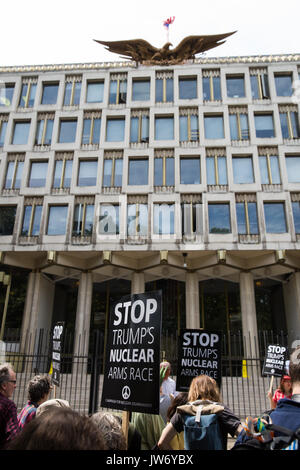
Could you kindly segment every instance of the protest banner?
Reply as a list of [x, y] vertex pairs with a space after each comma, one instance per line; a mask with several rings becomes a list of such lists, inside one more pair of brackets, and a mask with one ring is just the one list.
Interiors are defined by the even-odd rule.
[[154, 414], [159, 414], [159, 405], [160, 387], [159, 376], [161, 321], [161, 291], [156, 291], [151, 293], [135, 294], [123, 297], [111, 306], [106, 350], [104, 378], [101, 403], [101, 407]]
[[[60, 376], [61, 360], [62, 342], [64, 327], [64, 322], [57, 322], [53, 328], [52, 345], [52, 381], [55, 386], [60, 386]], [[54, 393], [55, 395], [55, 388]]]
[[221, 332], [215, 332], [192, 329], [187, 329], [181, 331], [178, 344], [178, 358], [177, 373], [176, 390], [181, 391], [187, 391], [193, 378], [200, 375], [205, 374], [215, 379], [220, 388], [221, 384]]
[[287, 347], [276, 344], [269, 344], [267, 347], [266, 354], [263, 367], [262, 376], [271, 376], [270, 384], [269, 389], [269, 393], [273, 392], [272, 391], [274, 376], [282, 377], [285, 371], [286, 360], [287, 352]]

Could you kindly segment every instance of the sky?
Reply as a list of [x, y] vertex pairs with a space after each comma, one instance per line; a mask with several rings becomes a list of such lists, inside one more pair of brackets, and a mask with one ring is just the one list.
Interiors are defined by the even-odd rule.
[[162, 47], [167, 41], [167, 34], [162, 22], [173, 15], [175, 19], [169, 30], [169, 39], [175, 48], [187, 35], [201, 35], [218, 34], [237, 31], [234, 35], [228, 38], [225, 44], [206, 52], [207, 57], [239, 56], [300, 53], [300, 4], [299, 0], [208, 0], [152, 0], [148, 3], [144, 0], [52, 0], [48, 2], [40, 0], [11, 0], [0, 3], [0, 66], [107, 62], [123, 60], [116, 54], [111, 53], [92, 39], [110, 41], [143, 38], [156, 47]]

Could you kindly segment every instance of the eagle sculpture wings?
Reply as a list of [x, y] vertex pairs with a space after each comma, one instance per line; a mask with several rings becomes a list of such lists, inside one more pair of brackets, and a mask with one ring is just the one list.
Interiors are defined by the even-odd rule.
[[147, 64], [177, 64], [189, 59], [194, 59], [197, 54], [202, 53], [208, 50], [219, 46], [226, 41], [223, 40], [237, 31], [217, 35], [195, 36], [188, 36], [181, 41], [176, 48], [170, 50], [171, 43], [167, 43], [161, 48], [157, 48], [153, 46], [145, 40], [141, 39], [114, 41], [109, 42], [107, 41], [93, 40], [105, 46], [111, 52], [120, 54], [122, 58], [131, 59], [137, 62]]

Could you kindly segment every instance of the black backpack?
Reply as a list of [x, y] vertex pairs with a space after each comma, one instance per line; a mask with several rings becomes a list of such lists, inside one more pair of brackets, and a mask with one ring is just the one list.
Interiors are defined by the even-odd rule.
[[[287, 428], [273, 424], [267, 424], [265, 427], [265, 432], [261, 432], [260, 439], [246, 436], [246, 433], [236, 444], [231, 450], [235, 451], [240, 450], [300, 450], [300, 427], [295, 432]], [[280, 433], [280, 435], [274, 435], [274, 433]]]

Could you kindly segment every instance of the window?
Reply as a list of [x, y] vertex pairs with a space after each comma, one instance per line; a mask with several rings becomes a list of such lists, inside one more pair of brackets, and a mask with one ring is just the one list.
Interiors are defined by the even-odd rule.
[[132, 86], [132, 100], [135, 101], [145, 101], [150, 100], [150, 79], [133, 79]]
[[255, 114], [254, 116], [256, 133], [256, 137], [259, 138], [270, 138], [275, 137], [274, 125], [273, 121], [273, 117], [272, 113], [268, 114]]
[[173, 140], [174, 138], [174, 120], [173, 116], [156, 116], [155, 119], [155, 140]]
[[24, 158], [26, 157], [22, 156], [24, 157], [15, 158], [8, 161], [7, 169], [6, 174], [5, 184], [4, 188], [7, 189], [20, 189], [22, 179], [22, 175], [24, 164]]
[[227, 92], [227, 96], [233, 98], [238, 98], [245, 97], [245, 93], [244, 76], [240, 76], [236, 75], [238, 76], [227, 76], [226, 78]]
[[36, 136], [35, 141], [35, 145], [46, 146], [47, 146], [51, 145], [53, 128], [54, 120], [54, 115], [44, 114], [42, 115], [38, 115], [37, 126]]
[[30, 123], [30, 121], [16, 121], [14, 124], [14, 129], [13, 133], [12, 144], [17, 145], [23, 145], [27, 144], [29, 135]]
[[180, 78], [179, 79], [179, 99], [193, 99], [197, 98], [197, 78], [195, 77], [182, 77]]
[[172, 186], [175, 184], [174, 165], [174, 161], [173, 152], [167, 151], [157, 151], [154, 161], [154, 186]]
[[147, 185], [148, 183], [148, 159], [146, 158], [130, 158], [129, 160], [128, 175], [128, 184], [131, 185]]
[[131, 116], [130, 140], [131, 143], [149, 143], [149, 110], [133, 110]]
[[292, 83], [292, 74], [275, 74], [274, 77], [277, 96], [281, 96], [285, 97], [288, 96], [292, 96], [293, 92]]
[[206, 101], [219, 101], [222, 99], [221, 92], [220, 75], [220, 71], [218, 70], [203, 70], [202, 87], [203, 85], [203, 100]]
[[101, 204], [100, 207], [99, 233], [103, 235], [118, 235], [120, 232], [120, 225], [119, 227], [120, 222], [119, 205], [117, 204]]
[[97, 112], [95, 113], [85, 113], [84, 118], [83, 124], [82, 145], [89, 145], [91, 144], [98, 145], [100, 141], [101, 118], [101, 113]]
[[80, 102], [81, 84], [82, 79], [81, 76], [69, 76], [71, 77], [66, 77], [65, 89], [64, 98], [64, 106], [78, 106]]
[[253, 200], [255, 196], [254, 197], [250, 196], [249, 197], [245, 196], [237, 196], [236, 207], [237, 220], [238, 230], [238, 235], [256, 235], [259, 233], [258, 229], [257, 206], [255, 201]]
[[37, 79], [35, 78], [30, 78], [25, 80], [23, 80], [22, 85], [21, 93], [19, 103], [19, 107], [24, 108], [32, 108], [34, 105], [34, 101], [36, 92], [37, 84]]
[[154, 234], [163, 235], [169, 235], [174, 234], [174, 230], [175, 208], [175, 204], [170, 204], [165, 203], [161, 204], [154, 204], [154, 209], [153, 230]]
[[42, 211], [43, 204], [42, 201], [32, 202], [28, 202], [27, 203], [25, 199], [24, 207], [24, 211], [23, 222], [21, 232], [21, 236], [29, 237], [38, 236], [40, 232], [40, 227]]
[[91, 236], [93, 231], [94, 215], [94, 204], [87, 202], [81, 202], [75, 204], [74, 213], [73, 226], [72, 235], [76, 237]]
[[57, 100], [59, 83], [44, 83], [43, 86], [42, 99], [41, 104], [45, 104], [49, 105], [56, 104]]
[[296, 139], [300, 138], [300, 133], [297, 106], [292, 107], [282, 106], [284, 107], [279, 107], [280, 117], [281, 128], [282, 134], [283, 139]]
[[248, 119], [247, 110], [242, 108], [241, 109], [235, 108], [229, 108], [229, 118], [230, 128], [231, 140], [234, 141], [249, 140], [249, 132]]
[[60, 123], [59, 142], [60, 143], [70, 143], [75, 142], [76, 138], [77, 124], [77, 120], [75, 119], [61, 119]]
[[296, 234], [300, 234], [300, 199], [299, 194], [291, 194], [292, 204], [293, 217], [294, 221], [295, 230]]
[[107, 157], [107, 155], [104, 159], [103, 180], [103, 187], [122, 187], [123, 162], [122, 156], [117, 156]]
[[180, 132], [180, 142], [190, 142], [199, 140], [198, 119], [198, 114], [197, 110], [191, 109], [181, 109], [179, 118]]
[[200, 184], [201, 180], [200, 173], [201, 175], [200, 164], [200, 157], [181, 157], [180, 160], [180, 183], [183, 184]]
[[3, 147], [4, 145], [6, 133], [7, 126], [8, 120], [8, 116], [4, 115], [0, 115], [0, 147]]
[[3, 84], [4, 83], [0, 84], [0, 108], [1, 106], [6, 107], [11, 106], [13, 98], [14, 88], [15, 85], [13, 84], [5, 83]]
[[49, 212], [48, 221], [47, 234], [50, 235], [65, 235], [68, 211], [68, 205], [51, 205], [53, 206], [49, 206]]
[[72, 155], [65, 154], [57, 157], [55, 161], [55, 166], [53, 184], [53, 188], [58, 189], [63, 189], [70, 188], [71, 184], [72, 175], [73, 157]]
[[171, 72], [158, 72], [156, 75], [156, 102], [159, 103], [173, 102], [173, 73]]
[[127, 76], [123, 74], [118, 74], [120, 75], [112, 75], [110, 79], [109, 101], [110, 104], [124, 104], [126, 103], [127, 93]]
[[288, 178], [288, 182], [291, 183], [300, 183], [300, 155], [286, 155], [285, 159], [286, 163], [287, 172]]
[[264, 209], [266, 228], [266, 233], [283, 233], [287, 232], [284, 202], [264, 202]]
[[97, 173], [98, 161], [96, 160], [81, 160], [80, 162], [79, 160], [78, 182], [77, 181], [78, 186], [95, 186], [97, 182]]
[[190, 201], [182, 201], [181, 205], [182, 229], [182, 236], [190, 236], [194, 234], [200, 234], [203, 232], [202, 219], [202, 204], [199, 200], [198, 202], [192, 200]]
[[227, 185], [227, 171], [226, 156], [223, 152], [211, 150], [208, 154], [206, 158], [206, 162], [207, 184], [210, 185]]
[[31, 163], [30, 174], [28, 183], [29, 187], [44, 187], [46, 183], [47, 174], [48, 166], [48, 161], [38, 162], [39, 161], [35, 161]]
[[231, 233], [230, 212], [230, 207], [229, 203], [209, 203], [208, 206], [209, 228], [209, 233], [222, 234]]
[[234, 183], [239, 184], [253, 183], [254, 181], [252, 158], [251, 156], [234, 156], [232, 159], [233, 171], [233, 175]]
[[125, 130], [125, 118], [107, 118], [106, 137], [106, 141], [109, 142], [117, 142], [122, 141], [124, 140]]
[[223, 139], [224, 137], [224, 133], [223, 116], [221, 115], [205, 115], [204, 118], [205, 138], [208, 139]]
[[98, 103], [103, 102], [104, 86], [104, 81], [91, 81], [87, 83], [86, 102], [89, 103]]
[[280, 173], [278, 155], [269, 150], [269, 152], [265, 151], [259, 152], [259, 163], [261, 179], [261, 183], [266, 185], [279, 184], [281, 183], [281, 178]]
[[267, 70], [265, 69], [250, 69], [250, 75], [251, 87], [252, 97], [253, 99], [258, 100], [266, 99], [270, 98], [270, 94], [269, 87]]
[[17, 205], [8, 205], [6, 206], [0, 206], [0, 236], [11, 235], [13, 234], [14, 225], [15, 221]]
[[128, 236], [147, 236], [148, 232], [148, 205], [143, 203], [134, 203], [127, 205], [127, 232]]

